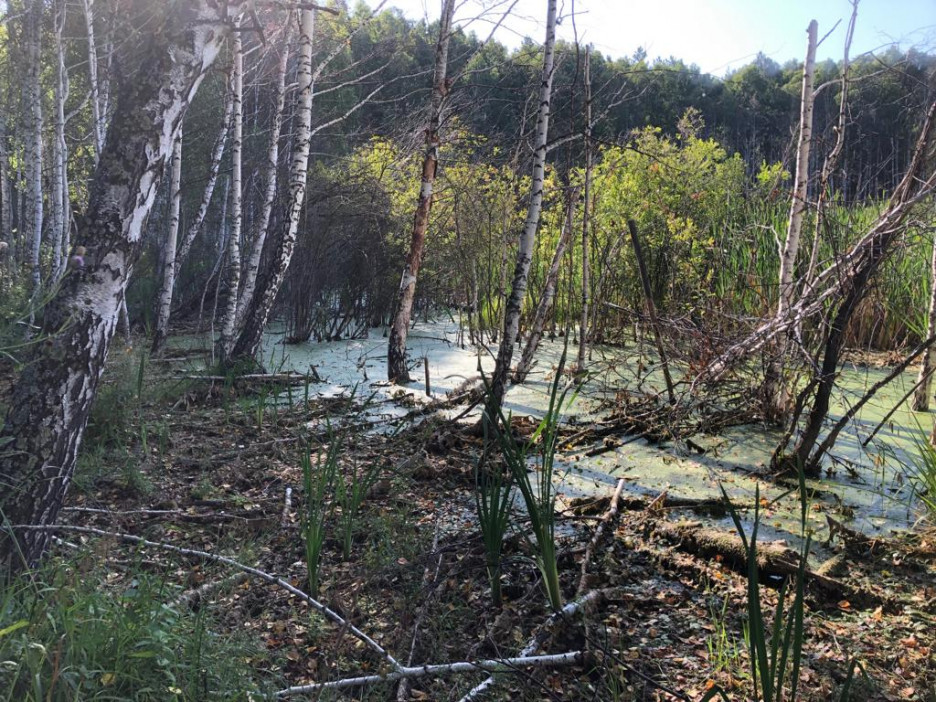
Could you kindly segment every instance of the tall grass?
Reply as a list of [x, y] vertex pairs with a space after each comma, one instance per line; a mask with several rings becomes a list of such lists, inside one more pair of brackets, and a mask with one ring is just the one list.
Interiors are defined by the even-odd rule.
[[335, 488], [336, 481], [340, 480], [338, 473], [339, 458], [343, 442], [340, 435], [332, 434], [324, 455], [317, 452], [314, 465], [310, 448], [304, 451], [301, 458], [305, 502], [301, 516], [301, 531], [305, 547], [307, 576], [310, 596], [316, 597], [319, 589], [319, 569], [326, 532], [326, 522], [332, 511], [332, 503], [329, 499]]
[[167, 604], [176, 592], [159, 578], [137, 571], [120, 580], [120, 585], [103, 585], [107, 572], [84, 573], [77, 563], [50, 560], [42, 569], [0, 585], [0, 702], [51, 702], [93, 699], [156, 701], [177, 700], [244, 699], [261, 694], [264, 648], [239, 636], [222, 635], [213, 629], [214, 621], [207, 607], [196, 613]]
[[[542, 575], [551, 607], [555, 610], [561, 609], [563, 600], [559, 580], [555, 534], [556, 518], [555, 507], [556, 495], [553, 483], [554, 459], [559, 437], [558, 433], [560, 416], [569, 388], [559, 390], [566, 358], [567, 345], [561, 358], [551, 386], [547, 410], [527, 444], [513, 438], [510, 428], [510, 418], [498, 409], [499, 424], [485, 412], [487, 427], [495, 429], [505, 462], [512, 478], [524, 501], [535, 540], [535, 561]], [[536, 477], [535, 484], [527, 465], [528, 449], [532, 445], [537, 446], [536, 457]]]

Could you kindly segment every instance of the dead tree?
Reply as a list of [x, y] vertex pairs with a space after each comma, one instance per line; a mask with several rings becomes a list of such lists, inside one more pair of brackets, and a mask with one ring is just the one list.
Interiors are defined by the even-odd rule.
[[388, 380], [396, 382], [410, 382], [407, 366], [406, 344], [412, 311], [418, 274], [421, 264], [433, 199], [433, 191], [438, 165], [441, 138], [440, 125], [445, 99], [451, 87], [447, 77], [449, 43], [456, 0], [443, 0], [439, 32], [435, 53], [432, 94], [428, 119], [425, 129], [426, 152], [423, 159], [420, 190], [414, 216], [410, 247], [399, 287], [397, 303], [388, 343]]

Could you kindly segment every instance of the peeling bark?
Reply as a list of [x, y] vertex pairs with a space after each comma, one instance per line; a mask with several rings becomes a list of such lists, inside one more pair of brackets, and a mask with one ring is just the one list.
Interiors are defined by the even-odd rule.
[[[42, 344], [38, 345], [13, 389], [0, 441], [5, 449], [0, 458], [0, 509], [7, 524], [46, 525], [55, 521], [72, 476], [78, 451], [114, 332], [132, 268], [139, 254], [143, 224], [152, 206], [160, 177], [183, 115], [220, 48], [226, 33], [221, 13], [230, 12], [241, 3], [220, 7], [212, 0], [194, 0], [169, 5], [136, 0], [129, 17], [159, 20], [160, 32], [139, 32], [136, 41], [123, 45], [127, 53], [122, 59], [133, 77], [119, 89], [118, 106], [91, 187], [89, 206], [75, 242], [87, 248], [83, 262], [73, 259], [59, 291], [43, 311]], [[13, 570], [36, 564], [47, 546], [49, 531], [22, 531], [15, 540], [9, 533], [0, 534], [0, 561]]]
[[410, 246], [398, 293], [395, 313], [388, 340], [388, 377], [389, 381], [405, 383], [410, 381], [407, 365], [406, 344], [411, 318], [417, 279], [422, 260], [432, 203], [434, 183], [438, 166], [441, 115], [445, 98], [449, 90], [447, 74], [449, 42], [455, 6], [455, 0], [444, 0], [435, 55], [432, 95], [428, 122], [425, 130], [426, 148], [422, 168], [421, 184], [415, 213]]
[[314, 8], [300, 10], [299, 63], [297, 72], [298, 94], [298, 103], [295, 115], [295, 137], [289, 175], [289, 192], [285, 215], [274, 236], [268, 238], [265, 260], [257, 276], [256, 290], [244, 317], [244, 324], [230, 355], [230, 361], [256, 357], [275, 298], [285, 277], [295, 246], [299, 220], [305, 198], [311, 137], [311, 120], [314, 83], [312, 65], [312, 45], [314, 30]]
[[542, 74], [539, 95], [539, 109], [535, 133], [534, 156], [530, 200], [527, 216], [519, 241], [511, 292], [505, 308], [503, 332], [499, 347], [488, 400], [486, 416], [493, 419], [498, 416], [505, 396], [513, 352], [519, 332], [520, 315], [527, 288], [529, 271], [542, 207], [544, 184], [544, 178], [554, 65], [557, 6], [557, 0], [547, 0], [547, 17]]
[[163, 249], [161, 285], [157, 302], [157, 324], [152, 346], [152, 353], [159, 353], [164, 346], [168, 333], [168, 325], [175, 279], [175, 271], [176, 249], [181, 210], [181, 174], [182, 152], [182, 128], [180, 128], [173, 144], [171, 163], [170, 188], [170, 222]]

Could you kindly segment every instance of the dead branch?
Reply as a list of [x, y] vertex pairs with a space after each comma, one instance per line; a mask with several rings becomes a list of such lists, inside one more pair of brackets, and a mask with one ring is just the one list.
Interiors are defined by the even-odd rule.
[[581, 566], [581, 574], [577, 591], [577, 596], [581, 596], [585, 589], [587, 578], [587, 569], [595, 550], [607, 533], [606, 529], [610, 523], [614, 520], [618, 513], [618, 503], [625, 484], [625, 479], [619, 479], [607, 510], [600, 519], [598, 526], [587, 547]]

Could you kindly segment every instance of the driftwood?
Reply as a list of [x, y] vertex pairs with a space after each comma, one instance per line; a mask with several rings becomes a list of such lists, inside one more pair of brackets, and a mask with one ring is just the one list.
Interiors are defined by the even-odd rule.
[[[660, 522], [654, 525], [653, 531], [656, 535], [673, 544], [682, 551], [706, 558], [720, 558], [722, 563], [739, 573], [747, 574], [747, 553], [739, 537], [721, 530], [703, 527], [700, 522], [682, 522], [674, 523]], [[758, 577], [762, 579], [794, 577], [799, 569], [800, 555], [782, 542], [759, 542], [757, 546]], [[805, 573], [807, 585], [814, 585], [826, 596], [838, 600], [847, 599], [857, 607], [868, 607], [880, 605], [883, 601], [878, 595], [807, 567]]]
[[581, 573], [576, 595], [581, 596], [585, 590], [587, 582], [587, 569], [595, 550], [600, 544], [602, 540], [607, 534], [608, 525], [617, 517], [619, 507], [618, 505], [625, 483], [624, 479], [619, 479], [615, 491], [610, 499], [610, 503], [607, 510], [600, 519], [598, 526], [587, 547], [581, 566]]

